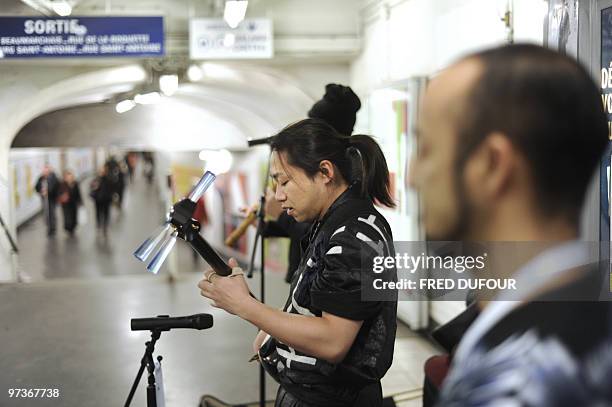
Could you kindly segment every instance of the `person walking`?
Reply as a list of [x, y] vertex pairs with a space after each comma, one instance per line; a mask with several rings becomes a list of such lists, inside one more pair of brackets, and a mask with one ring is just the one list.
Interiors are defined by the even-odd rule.
[[64, 228], [69, 235], [73, 236], [76, 227], [78, 223], [78, 219], [77, 215], [79, 206], [82, 204], [82, 200], [79, 186], [73, 173], [67, 170], [68, 171], [64, 171], [63, 180], [59, 186], [59, 190], [58, 201], [62, 207], [64, 222]]
[[35, 186], [35, 190], [41, 197], [45, 222], [47, 226], [47, 235], [50, 237], [55, 235], [56, 225], [56, 206], [59, 183], [58, 179], [50, 165], [46, 163], [43, 168], [41, 175], [38, 179]]
[[107, 231], [110, 214], [110, 207], [112, 202], [113, 190], [113, 185], [109, 175], [109, 170], [107, 165], [104, 165], [100, 171], [98, 176], [93, 180], [90, 186], [90, 196], [95, 200], [96, 216], [96, 223], [98, 230], [101, 230], [105, 239], [107, 236]]

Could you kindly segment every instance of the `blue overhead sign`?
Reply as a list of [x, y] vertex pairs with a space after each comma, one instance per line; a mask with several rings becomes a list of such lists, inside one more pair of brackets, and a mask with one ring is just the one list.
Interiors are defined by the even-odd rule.
[[0, 58], [61, 57], [114, 57], [127, 56], [136, 57], [164, 55], [164, 40], [163, 17], [78, 17], [50, 18], [28, 17], [0, 17]]

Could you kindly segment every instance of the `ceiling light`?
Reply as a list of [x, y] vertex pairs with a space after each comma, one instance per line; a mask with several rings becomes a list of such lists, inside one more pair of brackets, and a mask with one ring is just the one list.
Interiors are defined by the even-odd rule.
[[145, 105], [157, 103], [161, 98], [160, 94], [157, 92], [149, 92], [151, 93], [141, 94], [137, 94], [134, 98], [134, 102]]
[[178, 77], [175, 73], [170, 75], [161, 75], [159, 81], [160, 89], [166, 96], [170, 96], [174, 94], [178, 88]]
[[226, 149], [222, 149], [220, 150], [202, 150], [199, 154], [199, 159], [205, 162], [205, 169], [214, 173], [218, 175], [225, 173], [229, 171], [232, 165], [233, 161], [233, 157], [230, 151]]
[[230, 48], [234, 46], [236, 37], [235, 36], [233, 33], [229, 32], [227, 33], [226, 33], [224, 37], [223, 44], [225, 47]]
[[236, 71], [236, 70], [222, 64], [206, 62], [201, 67], [204, 77], [215, 80], [238, 80], [239, 76]]
[[231, 28], [235, 28], [244, 20], [248, 4], [248, 0], [227, 0], [225, 4], [224, 15], [224, 19]]
[[124, 100], [118, 103], [117, 104], [115, 108], [117, 113], [124, 113], [134, 108], [136, 104], [133, 100]]
[[58, 14], [58, 15], [63, 17], [68, 16], [72, 13], [72, 8], [70, 4], [69, 5], [67, 1], [64, 0], [60, 0], [62, 1], [54, 1], [52, 4], [53, 11]]
[[188, 68], [187, 75], [188, 77], [191, 82], [196, 82], [202, 79], [203, 77], [203, 72], [201, 68], [197, 65], [192, 65]]

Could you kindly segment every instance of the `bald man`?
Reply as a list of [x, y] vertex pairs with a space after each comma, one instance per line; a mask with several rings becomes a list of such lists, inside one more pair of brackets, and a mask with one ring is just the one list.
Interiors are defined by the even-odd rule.
[[459, 343], [449, 374], [444, 381], [439, 406], [499, 405], [586, 405], [595, 401], [610, 406], [612, 398], [605, 374], [597, 376], [592, 360], [601, 362], [612, 373], [612, 343], [610, 336], [609, 276], [606, 268], [590, 262], [584, 246], [578, 242], [581, 209], [589, 182], [608, 142], [607, 122], [597, 87], [584, 68], [568, 57], [534, 45], [510, 45], [481, 52], [464, 58], [432, 80], [426, 92], [419, 131], [419, 154], [413, 165], [411, 182], [420, 193], [423, 204], [423, 219], [428, 239], [450, 241], [539, 242], [518, 252], [513, 260], [518, 266], [508, 272], [523, 289], [509, 300], [505, 293], [498, 294], [489, 302], [481, 302], [482, 311]]

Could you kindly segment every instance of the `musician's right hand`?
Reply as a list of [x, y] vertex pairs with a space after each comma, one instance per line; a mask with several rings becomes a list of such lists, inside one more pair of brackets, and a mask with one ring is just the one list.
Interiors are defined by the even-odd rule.
[[253, 350], [255, 354], [257, 354], [262, 345], [264, 340], [267, 335], [267, 333], [261, 330], [260, 330], [254, 340], [253, 345]]

